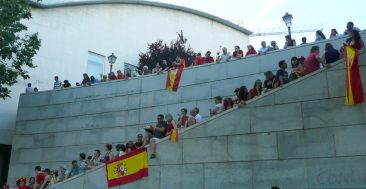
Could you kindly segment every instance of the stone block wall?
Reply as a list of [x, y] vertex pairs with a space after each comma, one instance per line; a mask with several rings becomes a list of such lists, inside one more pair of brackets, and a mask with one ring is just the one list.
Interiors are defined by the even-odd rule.
[[[263, 72], [270, 70], [277, 70], [278, 60], [285, 59], [289, 62], [292, 56], [305, 56], [314, 43], [269, 53], [265, 55], [246, 58], [228, 63], [205, 65], [186, 69], [183, 74], [180, 88], [177, 94], [164, 90], [166, 75], [153, 75], [126, 80], [97, 84], [93, 86], [41, 92], [32, 94], [21, 95], [18, 112], [9, 176], [9, 181], [13, 182], [19, 175], [33, 175], [34, 166], [39, 164], [43, 167], [56, 168], [60, 165], [69, 166], [74, 159], [78, 159], [78, 155], [82, 152], [90, 154], [96, 149], [104, 150], [104, 145], [108, 143], [116, 144], [135, 139], [137, 133], [143, 133], [142, 128], [151, 123], [155, 123], [156, 115], [160, 113], [172, 113], [175, 118], [181, 107], [187, 108], [200, 107], [201, 113], [206, 119], [209, 115], [208, 109], [213, 105], [212, 98], [217, 95], [224, 96], [231, 96], [234, 88], [243, 85], [251, 87], [256, 79], [264, 79]], [[203, 146], [213, 143], [207, 137], [218, 137], [212, 148], [217, 144], [224, 149], [229, 149], [228, 138], [220, 135], [237, 135], [251, 132], [255, 133], [270, 132], [273, 127], [283, 131], [302, 128], [303, 118], [297, 117], [303, 107], [302, 101], [329, 98], [329, 90], [334, 97], [340, 97], [343, 88], [328, 80], [335, 78], [342, 68], [334, 68], [323, 74], [317, 74], [308, 78], [306, 83], [296, 83], [256, 100], [248, 106], [254, 108], [230, 112], [231, 117], [225, 117], [204, 123], [203, 125], [209, 125], [218, 132], [205, 132], [209, 128], [201, 127], [194, 128], [203, 132], [187, 132], [184, 137], [192, 135]], [[217, 162], [216, 158], [221, 158], [220, 161], [227, 161], [231, 158], [238, 159], [238, 155], [232, 154], [221, 155], [220, 150], [212, 150], [212, 156], [206, 158], [210, 161]], [[188, 156], [175, 159], [171, 159], [168, 155], [163, 162], [181, 163], [192, 163], [201, 158]], [[343, 38], [316, 43], [323, 48], [326, 42], [332, 42], [337, 48], [345, 40]], [[249, 153], [242, 157], [271, 157], [271, 154], [262, 154], [267, 152]], [[281, 117], [283, 108], [290, 114], [278, 122], [272, 120]], [[246, 141], [235, 137], [229, 140], [249, 144], [252, 140]], [[320, 90], [302, 90], [308, 86], [315, 86]], [[223, 126], [219, 123], [228, 123], [232, 125], [242, 125], [243, 127]], [[187, 143], [179, 144], [188, 148], [189, 144], [196, 143], [187, 139]], [[264, 145], [265, 141], [258, 141], [258, 146]], [[184, 154], [184, 147], [181, 151], [176, 153]], [[269, 117], [265, 116], [262, 112], [267, 112]], [[292, 120], [294, 124], [286, 124]], [[329, 113], [328, 119], [332, 119]], [[307, 121], [313, 121], [312, 117]], [[320, 122], [325, 120], [314, 120]]]
[[[230, 110], [222, 114], [213, 117], [196, 126], [184, 130], [178, 143], [172, 143], [167, 140], [157, 144], [157, 159], [149, 160], [149, 176], [133, 183], [115, 188], [126, 189], [142, 188], [161, 189], [175, 188], [182, 189], [211, 189], [234, 188], [267, 189], [274, 185], [285, 188], [307, 189], [312, 188], [336, 188], [351, 189], [366, 188], [366, 171], [363, 167], [366, 163], [366, 149], [363, 145], [366, 141], [366, 103], [350, 106], [344, 105], [344, 76], [333, 77], [336, 73], [345, 72], [344, 62], [340, 62], [328, 70], [321, 70], [251, 101], [248, 105], [242, 108]], [[103, 166], [66, 182], [55, 186], [55, 189], [78, 185], [82, 188], [106, 188], [105, 171]], [[366, 51], [360, 55], [361, 71], [361, 78], [366, 74]], [[96, 180], [86, 180], [92, 176]]]

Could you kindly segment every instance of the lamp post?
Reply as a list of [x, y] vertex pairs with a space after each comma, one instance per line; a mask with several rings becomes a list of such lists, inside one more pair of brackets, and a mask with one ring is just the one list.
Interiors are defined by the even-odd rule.
[[110, 64], [110, 74], [112, 71], [112, 66], [115, 62], [117, 58], [114, 54], [113, 52], [109, 57], [108, 55], [108, 60]]
[[286, 25], [288, 29], [289, 36], [291, 36], [291, 31], [292, 19], [293, 19], [292, 15], [286, 12], [286, 13], [282, 18]]

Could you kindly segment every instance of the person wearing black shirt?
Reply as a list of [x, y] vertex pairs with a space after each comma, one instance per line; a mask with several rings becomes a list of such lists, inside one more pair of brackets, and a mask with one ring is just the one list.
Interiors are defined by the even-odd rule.
[[285, 60], [281, 60], [278, 64], [278, 66], [281, 68], [277, 71], [276, 76], [277, 80], [278, 78], [279, 84], [279, 85], [283, 85], [289, 82], [288, 72], [286, 71], [287, 67], [287, 64]]
[[263, 88], [264, 92], [267, 92], [278, 87], [279, 86], [279, 82], [278, 80], [271, 71], [266, 71], [264, 75], [265, 75], [266, 79], [263, 84]]
[[156, 126], [152, 128], [154, 135], [154, 137], [150, 139], [151, 154], [150, 158], [152, 159], [156, 157], [155, 151], [155, 147], [156, 143], [157, 142], [161, 139], [165, 137], [167, 132], [167, 123], [168, 122], [164, 121], [164, 115], [160, 114], [157, 117], [158, 122]]
[[325, 48], [324, 58], [326, 63], [326, 64], [330, 64], [335, 62], [339, 60], [340, 58], [340, 54], [338, 50], [334, 49], [331, 43], [326, 43]]

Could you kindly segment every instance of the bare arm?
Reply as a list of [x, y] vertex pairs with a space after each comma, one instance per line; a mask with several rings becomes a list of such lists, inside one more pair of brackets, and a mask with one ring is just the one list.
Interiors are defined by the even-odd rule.
[[46, 184], [50, 179], [50, 175], [47, 175], [44, 180], [44, 181], [41, 186], [40, 189], [43, 189], [46, 185]]

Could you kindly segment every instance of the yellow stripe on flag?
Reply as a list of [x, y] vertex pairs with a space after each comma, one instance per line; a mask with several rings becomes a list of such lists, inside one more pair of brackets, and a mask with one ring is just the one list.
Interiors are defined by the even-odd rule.
[[134, 156], [118, 161], [108, 164], [107, 163], [108, 169], [108, 174], [107, 176], [109, 180], [115, 179], [127, 176], [136, 173], [142, 169], [147, 168], [148, 168], [148, 164], [147, 159], [148, 156], [146, 151], [143, 152], [138, 154]]
[[171, 85], [167, 87], [167, 89], [172, 90], [173, 90], [174, 83], [176, 78], [177, 69], [173, 70], [172, 70], [168, 72], [169, 76], [170, 84]]
[[346, 64], [347, 78], [346, 89], [346, 93], [345, 104], [348, 105], [353, 105], [354, 103], [354, 101], [353, 96], [354, 96], [352, 88], [351, 70], [352, 66], [354, 62], [355, 54], [356, 56], [356, 51], [352, 48], [350, 46], [346, 46], [345, 48], [346, 52], [347, 53], [345, 53], [347, 57], [345, 57], [346, 59]]

